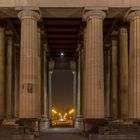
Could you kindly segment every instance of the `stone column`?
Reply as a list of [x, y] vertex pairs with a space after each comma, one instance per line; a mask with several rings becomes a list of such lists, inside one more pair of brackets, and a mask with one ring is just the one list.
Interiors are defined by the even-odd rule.
[[119, 60], [118, 58], [119, 62], [119, 83], [118, 81], [119, 85], [119, 97], [118, 95], [119, 99], [119, 118], [127, 118], [128, 116], [128, 35], [127, 28], [123, 27], [121, 29], [120, 27], [119, 34]]
[[[48, 106], [49, 110], [48, 109], [49, 114], [49, 118], [51, 121], [52, 115], [52, 76], [54, 68], [54, 61], [50, 60], [52, 61], [49, 61], [49, 69], [48, 74], [49, 72], [48, 77], [48, 86], [49, 90], [48, 88], [49, 92], [48, 96], [49, 100], [48, 99], [49, 102], [49, 106], [48, 104], [49, 108]], [[50, 121], [50, 123], [51, 123], [51, 122]]]
[[18, 17], [20, 18], [21, 22], [21, 37], [20, 56], [20, 86], [19, 105], [19, 118], [39, 118], [41, 115], [41, 111], [40, 94], [38, 80], [39, 82], [39, 77], [37, 65], [38, 61], [40, 61], [38, 45], [37, 32], [37, 21], [40, 17], [38, 13], [34, 11], [28, 10], [24, 10], [20, 12], [19, 11]]
[[118, 38], [114, 37], [112, 39], [111, 55], [111, 117], [116, 118], [114, 119], [118, 118], [118, 48], [117, 39]]
[[5, 29], [2, 27], [0, 27], [0, 118], [4, 118], [5, 114], [5, 48], [6, 50], [5, 45]]
[[84, 101], [83, 108], [83, 112], [84, 118], [95, 118], [93, 119], [100, 118], [104, 118], [104, 84], [103, 57], [103, 20], [105, 17], [105, 13], [102, 11], [98, 10], [94, 10], [85, 13], [84, 18], [87, 22], [86, 33], [86, 37], [85, 56], [85, 61], [84, 80], [84, 88], [83, 103]]
[[14, 46], [14, 50], [13, 55], [14, 53], [14, 59], [13, 57], [14, 61], [14, 70], [13, 68], [14, 74], [14, 96], [13, 94], [14, 98], [13, 96], [14, 100], [13, 98], [14, 102], [13, 113], [14, 118], [17, 118], [19, 114], [19, 69], [20, 65], [19, 67], [20, 63], [19, 65], [20, 61], [20, 48], [19, 44], [15, 44]]
[[135, 11], [131, 13], [130, 13], [128, 17], [128, 20], [130, 20], [130, 37], [129, 58], [129, 118], [138, 119], [140, 119], [140, 11]]
[[105, 83], [105, 117], [110, 117], [110, 78], [111, 74], [110, 67], [110, 61], [111, 63], [110, 59], [111, 61], [110, 56], [111, 58], [110, 53], [110, 44], [109, 46], [105, 46], [104, 55], [104, 73], [105, 81], [104, 79]]
[[[77, 97], [76, 99], [77, 93], [76, 95], [77, 82], [76, 84], [77, 79], [76, 66], [76, 62], [75, 61], [71, 61], [70, 63], [71, 71], [72, 69], [73, 79], [73, 107], [76, 111], [76, 103]], [[75, 111], [73, 116], [75, 120], [76, 115], [75, 117]]]
[[41, 55], [42, 55], [41, 60], [42, 71], [41, 72], [41, 79], [42, 77], [41, 81], [42, 79], [41, 85], [42, 93], [41, 91], [42, 95], [41, 94], [42, 98], [42, 100], [41, 98], [42, 104], [42, 117], [45, 118], [47, 117], [47, 68], [46, 64], [47, 66], [46, 55], [46, 51], [47, 47], [46, 49], [46, 44], [43, 44]]
[[14, 103], [13, 100], [14, 100], [13, 96], [14, 98], [13, 93], [13, 86], [14, 86], [13, 82], [14, 84], [13, 79], [14, 79], [13, 74], [13, 41], [12, 32], [10, 31], [8, 31], [7, 36], [8, 34], [7, 41], [7, 55], [6, 55], [7, 57], [6, 62], [7, 60], [6, 65], [6, 117], [8, 118], [12, 118], [13, 116], [13, 107]]
[[48, 79], [47, 70], [47, 45], [45, 44], [43, 44], [41, 53], [41, 69], [42, 67], [41, 72], [41, 116], [42, 114], [41, 124], [40, 124], [41, 126], [41, 130], [48, 128], [49, 128], [50, 124], [49, 118], [47, 117], [49, 117], [48, 112], [48, 98], [47, 94], [48, 96], [48, 92], [47, 88], [48, 90], [47, 77]]
[[75, 124], [75, 128], [81, 128], [81, 122], [82, 118], [81, 111], [81, 83], [82, 85], [81, 78], [82, 80], [81, 75], [82, 75], [81, 70], [82, 66], [81, 65], [81, 56], [82, 58], [81, 54], [82, 56], [81, 51], [83, 49], [79, 48], [78, 52], [79, 50], [78, 54], [79, 53], [78, 58], [78, 62], [77, 66], [78, 64], [77, 69], [77, 92], [76, 101], [77, 99], [76, 108], [76, 115]]
[[[38, 66], [37, 65], [38, 73], [38, 89], [40, 96], [39, 94], [40, 98], [42, 93], [41, 92], [41, 68], [42, 70], [41, 61], [41, 54], [42, 56], [41, 51], [41, 46], [42, 48], [41, 44], [42, 46], [41, 41], [41, 31], [39, 26], [37, 29], [38, 45], [38, 58], [39, 56], [38, 62], [36, 62]], [[40, 111], [42, 110], [41, 107], [42, 108], [40, 103]], [[42, 103], [42, 100], [41, 101]], [[41, 115], [42, 115], [42, 114], [41, 113]]]

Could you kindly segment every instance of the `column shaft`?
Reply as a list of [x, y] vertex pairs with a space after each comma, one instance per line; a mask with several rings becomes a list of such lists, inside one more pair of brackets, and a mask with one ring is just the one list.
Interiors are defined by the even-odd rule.
[[50, 60], [52, 61], [49, 61], [48, 74], [48, 99], [49, 103], [48, 101], [48, 109], [49, 107], [48, 111], [49, 117], [51, 120], [52, 116], [52, 76], [54, 68], [54, 61]]
[[12, 118], [13, 116], [13, 102], [14, 104], [13, 99], [13, 42], [12, 37], [8, 37], [7, 40], [7, 57], [6, 61], [7, 59], [6, 68], [6, 117], [8, 118]]
[[[77, 77], [76, 70], [72, 72], [73, 74], [73, 106], [76, 111], [77, 98], [76, 87], [77, 89], [77, 81], [76, 83]], [[76, 115], [74, 111], [74, 120], [76, 117]]]
[[119, 33], [119, 93], [118, 91], [119, 95], [119, 117], [122, 118], [127, 118], [128, 116], [128, 33], [126, 28], [120, 28]]
[[20, 87], [19, 104], [20, 102], [19, 109], [19, 117], [22, 118], [36, 118], [40, 117], [41, 112], [40, 111], [41, 106], [40, 103], [40, 94], [38, 81], [39, 81], [38, 67], [37, 63], [40, 61], [38, 45], [37, 26], [37, 21], [39, 18], [39, 14], [36, 12], [29, 10], [23, 10], [25, 11], [21, 11], [18, 15], [21, 20], [21, 39], [20, 58]]
[[13, 51], [14, 56], [13, 60], [14, 58], [14, 96], [13, 94], [14, 98], [13, 96], [14, 100], [13, 98], [14, 102], [13, 113], [14, 117], [18, 117], [19, 113], [19, 67], [20, 63], [19, 65], [20, 61], [20, 56], [19, 45], [18, 44], [16, 45], [15, 43], [14, 49], [14, 53]]
[[77, 77], [77, 101], [76, 112], [76, 116], [77, 118], [81, 116], [81, 51], [79, 50], [78, 64]]
[[85, 61], [84, 80], [84, 96], [83, 101], [84, 99], [84, 104], [83, 109], [84, 107], [83, 115], [84, 113], [84, 118], [104, 118], [104, 83], [103, 60], [103, 18], [105, 17], [105, 13], [101, 11], [98, 11], [94, 10], [96, 11], [91, 11], [86, 13], [85, 18], [87, 18], [86, 38], [85, 55]]
[[49, 71], [49, 78], [48, 76], [49, 79], [48, 80], [49, 84], [48, 82], [49, 86], [49, 101], [48, 99], [49, 103], [48, 107], [49, 106], [48, 108], [50, 109], [48, 111], [49, 113], [48, 112], [50, 120], [52, 117], [52, 76], [53, 72], [51, 71]]
[[82, 50], [80, 47], [79, 52], [78, 61], [77, 65], [78, 63], [77, 70], [77, 92], [76, 96], [77, 94], [76, 98], [77, 102], [76, 103], [76, 115], [75, 124], [75, 128], [81, 128], [82, 124], [82, 116], [81, 112], [82, 114], [81, 109], [81, 101], [82, 87], [82, 63], [81, 65], [82, 61]]
[[110, 67], [110, 61], [111, 63], [110, 58], [110, 48], [107, 48], [104, 53], [105, 53], [104, 56], [104, 65], [105, 69], [104, 70], [105, 78], [104, 82], [105, 80], [105, 115], [106, 117], [110, 117], [110, 78], [111, 74]]
[[135, 119], [140, 119], [140, 11], [136, 11], [132, 13], [128, 16], [128, 18], [130, 21], [130, 40], [129, 57], [129, 117]]
[[42, 47], [42, 50], [41, 54], [42, 52], [41, 63], [42, 69], [41, 73], [42, 77], [41, 75], [42, 81], [41, 85], [42, 93], [41, 91], [42, 95], [42, 101], [41, 99], [42, 103], [42, 116], [47, 117], [45, 118], [49, 117], [47, 115], [47, 109], [48, 111], [47, 106], [47, 68], [46, 64], [47, 66], [46, 57], [46, 44]]
[[112, 39], [112, 43], [111, 54], [111, 117], [116, 118], [118, 117], [118, 56], [117, 58], [118, 54], [117, 39]]
[[[41, 103], [40, 104], [40, 113], [42, 109], [42, 104], [41, 106], [42, 102], [41, 97], [42, 96], [41, 89], [41, 77], [42, 79], [41, 75], [41, 71], [42, 67], [41, 62], [41, 54], [42, 56], [41, 51], [41, 46], [42, 48], [41, 43], [41, 31], [39, 27], [38, 27], [37, 31], [38, 43], [38, 56], [39, 58], [37, 62], [36, 62], [38, 66], [37, 65], [38, 72], [37, 77], [38, 75], [38, 90], [40, 98]], [[42, 114], [41, 113], [41, 115], [42, 115]]]
[[0, 118], [3, 118], [5, 115], [5, 31], [3, 27], [0, 27]]

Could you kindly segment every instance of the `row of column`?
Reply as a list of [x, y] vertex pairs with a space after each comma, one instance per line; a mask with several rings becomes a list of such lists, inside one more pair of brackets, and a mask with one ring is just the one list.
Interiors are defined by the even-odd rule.
[[[105, 76], [106, 78], [104, 81], [104, 75], [103, 68], [104, 70], [103, 57], [103, 20], [105, 17], [105, 12], [98, 10], [93, 10], [85, 13], [84, 18], [86, 21], [86, 31], [84, 39], [85, 43], [84, 47], [85, 51], [84, 66], [84, 83], [83, 106], [83, 118], [105, 118], [105, 107], [106, 105], [110, 109], [111, 117], [116, 118], [120, 117], [121, 118], [140, 118], [140, 110], [139, 112], [140, 104], [140, 91], [139, 87], [140, 81], [140, 68], [139, 70], [140, 65], [139, 61], [140, 57], [140, 42], [139, 38], [140, 26], [140, 11], [136, 11], [129, 14], [128, 18], [130, 22], [130, 30], [129, 57], [128, 55], [128, 32], [126, 28], [121, 28], [119, 31], [119, 42], [113, 37], [112, 42], [111, 52], [107, 54], [108, 56], [107, 61], [111, 63], [111, 65], [108, 65], [108, 72], [112, 74]], [[104, 84], [109, 88], [111, 84], [111, 89], [106, 89], [105, 87], [106, 94], [104, 94]], [[110, 100], [106, 101], [104, 107], [104, 99], [108, 100], [104, 96], [110, 97]], [[110, 107], [108, 104], [110, 101]], [[128, 56], [129, 58], [129, 63], [128, 62]], [[130, 65], [128, 69], [128, 64]], [[129, 93], [127, 92], [129, 88]]]
[[[40, 17], [39, 13], [34, 11], [28, 10], [23, 10], [18, 15], [21, 21], [21, 35], [20, 58], [20, 68], [19, 105], [19, 118], [39, 118], [41, 115], [41, 105], [40, 70], [40, 49], [38, 44], [37, 23]], [[84, 18], [87, 23], [85, 34], [85, 41], [84, 80], [83, 108], [83, 112], [84, 118], [104, 118], [105, 114], [104, 109], [104, 89], [103, 50], [103, 20], [105, 17], [105, 12], [98, 10], [93, 10], [85, 13]], [[128, 16], [130, 23], [130, 36], [129, 59], [129, 118], [140, 118], [139, 103], [140, 98], [139, 93], [140, 92], [139, 85], [140, 81], [139, 62], [139, 50], [140, 45], [139, 44], [140, 16], [139, 11], [135, 11]], [[112, 94], [112, 98], [118, 98], [116, 93], [119, 88], [119, 104], [121, 109], [120, 112], [121, 116], [125, 116], [126, 109], [128, 104], [126, 99], [127, 95], [127, 72], [126, 70], [128, 62], [127, 55], [127, 44], [126, 35], [124, 39], [123, 37], [127, 34], [125, 30], [120, 30], [120, 34], [122, 41], [120, 40], [119, 58], [119, 66], [120, 70], [118, 72], [119, 76], [118, 89], [116, 86], [116, 80], [112, 79], [114, 83], [112, 87], [117, 90], [112, 90], [110, 94]], [[0, 58], [0, 70], [1, 74], [0, 79], [1, 86], [0, 91], [0, 107], [1, 107], [0, 111], [1, 117], [4, 113], [4, 101], [5, 79], [5, 60], [4, 53], [5, 55], [4, 33], [4, 29], [0, 27], [0, 41], [1, 45]], [[114, 73], [117, 73], [115, 68], [116, 60], [116, 42], [112, 40], [112, 54], [114, 54], [111, 61], [115, 65], [112, 65], [112, 69]], [[9, 87], [6, 92], [8, 95], [7, 101], [9, 104], [7, 107], [7, 114], [10, 114], [11, 94], [8, 90], [12, 88], [11, 82], [6, 82]], [[12, 69], [11, 68], [11, 61], [10, 59], [6, 62], [9, 63], [7, 73], [9, 74], [6, 80], [10, 79], [11, 75], [8, 70]], [[112, 108], [115, 108], [116, 103], [113, 99]], [[9, 55], [9, 58], [11, 58], [10, 48], [10, 46], [8, 51]], [[9, 47], [12, 43], [9, 41]], [[112, 78], [116, 78], [113, 75]], [[124, 68], [124, 63], [126, 64]]]
[[113, 32], [112, 36], [113, 35], [111, 39], [111, 47], [109, 46], [105, 51], [105, 56], [104, 60], [106, 65], [105, 70], [105, 87], [106, 91], [105, 94], [106, 98], [105, 98], [109, 104], [104, 106], [108, 106], [106, 108], [107, 111], [108, 109], [108, 114], [105, 114], [106, 117], [119, 118], [128, 118], [128, 33], [127, 28], [123, 27], [122, 26], [119, 30], [119, 34], [118, 32], [114, 34]]
[[[103, 53], [103, 20], [106, 16], [104, 12], [99, 10], [93, 10], [85, 13], [84, 18], [86, 20], [87, 24], [85, 35], [85, 61], [84, 77], [83, 112], [84, 118], [104, 118], [104, 86]], [[35, 62], [38, 62], [40, 58], [38, 54], [37, 39], [37, 21], [39, 18], [39, 13], [28, 10], [26, 10], [19, 13], [19, 16], [21, 20], [21, 38], [20, 71], [20, 118], [31, 117], [35, 117], [35, 118], [40, 116], [40, 108], [39, 110], [40, 102], [40, 94], [37, 81], [39, 80], [38, 73]], [[139, 40], [140, 18], [139, 11], [137, 11], [132, 13], [128, 16], [130, 20], [130, 38], [129, 61], [129, 107], [129, 118], [140, 118], [139, 103], [140, 98], [139, 93], [139, 79], [140, 81], [139, 67], [140, 63], [139, 62]], [[118, 51], [119, 53], [119, 68], [118, 72], [119, 78], [118, 86], [115, 85], [118, 83], [115, 83], [117, 79], [113, 79], [114, 83], [115, 84], [111, 83], [113, 88], [120, 87], [111, 92], [113, 98], [117, 98], [116, 93], [118, 89], [120, 111], [121, 116], [124, 117], [127, 115], [127, 110], [128, 102], [126, 98], [128, 97], [127, 88], [128, 85], [127, 80], [128, 70], [127, 72], [128, 62], [128, 58], [127, 53], [128, 49], [127, 42], [127, 31], [123, 28], [120, 32], [120, 47]], [[116, 45], [117, 45], [115, 41], [112, 41], [112, 63], [116, 64], [116, 52], [117, 54]], [[113, 78], [115, 78], [115, 74], [118, 68], [115, 69], [115, 65], [112, 65], [112, 69], [114, 73]], [[112, 108], [115, 108], [115, 106], [112, 105]], [[113, 101], [115, 104], [116, 102], [114, 99]], [[25, 108], [28, 106], [29, 108]]]
[[11, 31], [5, 31], [5, 29], [4, 27], [0, 27], [0, 118], [4, 118], [5, 117], [9, 118], [13, 117], [17, 117], [18, 112], [18, 108], [17, 104], [18, 100], [17, 101], [18, 95], [18, 80], [19, 76], [17, 70], [18, 68], [19, 70], [19, 62], [16, 60], [19, 59], [19, 46], [16, 45], [13, 40], [13, 35]]

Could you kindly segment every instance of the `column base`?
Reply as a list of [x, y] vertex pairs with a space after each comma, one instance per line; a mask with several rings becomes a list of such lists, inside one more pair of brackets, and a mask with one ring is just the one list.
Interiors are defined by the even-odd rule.
[[7, 125], [14, 126], [16, 125], [16, 119], [4, 119], [1, 124], [3, 125]]
[[74, 128], [82, 129], [83, 120], [83, 116], [81, 115], [82, 116], [77, 116], [74, 123]]
[[41, 118], [40, 121], [40, 131], [42, 131], [48, 128], [50, 128], [50, 124], [51, 126], [50, 121], [48, 118]]

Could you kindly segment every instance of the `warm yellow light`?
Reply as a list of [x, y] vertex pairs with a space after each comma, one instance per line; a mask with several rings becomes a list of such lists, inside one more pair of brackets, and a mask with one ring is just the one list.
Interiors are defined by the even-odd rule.
[[65, 113], [64, 116], [67, 116], [69, 114]]
[[54, 114], [57, 114], [57, 110], [56, 112], [53, 108], [52, 111]]
[[69, 114], [71, 114], [76, 110], [73, 109], [69, 111]]
[[61, 116], [62, 116], [60, 112], [58, 115]]
[[63, 117], [65, 119], [68, 114], [66, 112]]

